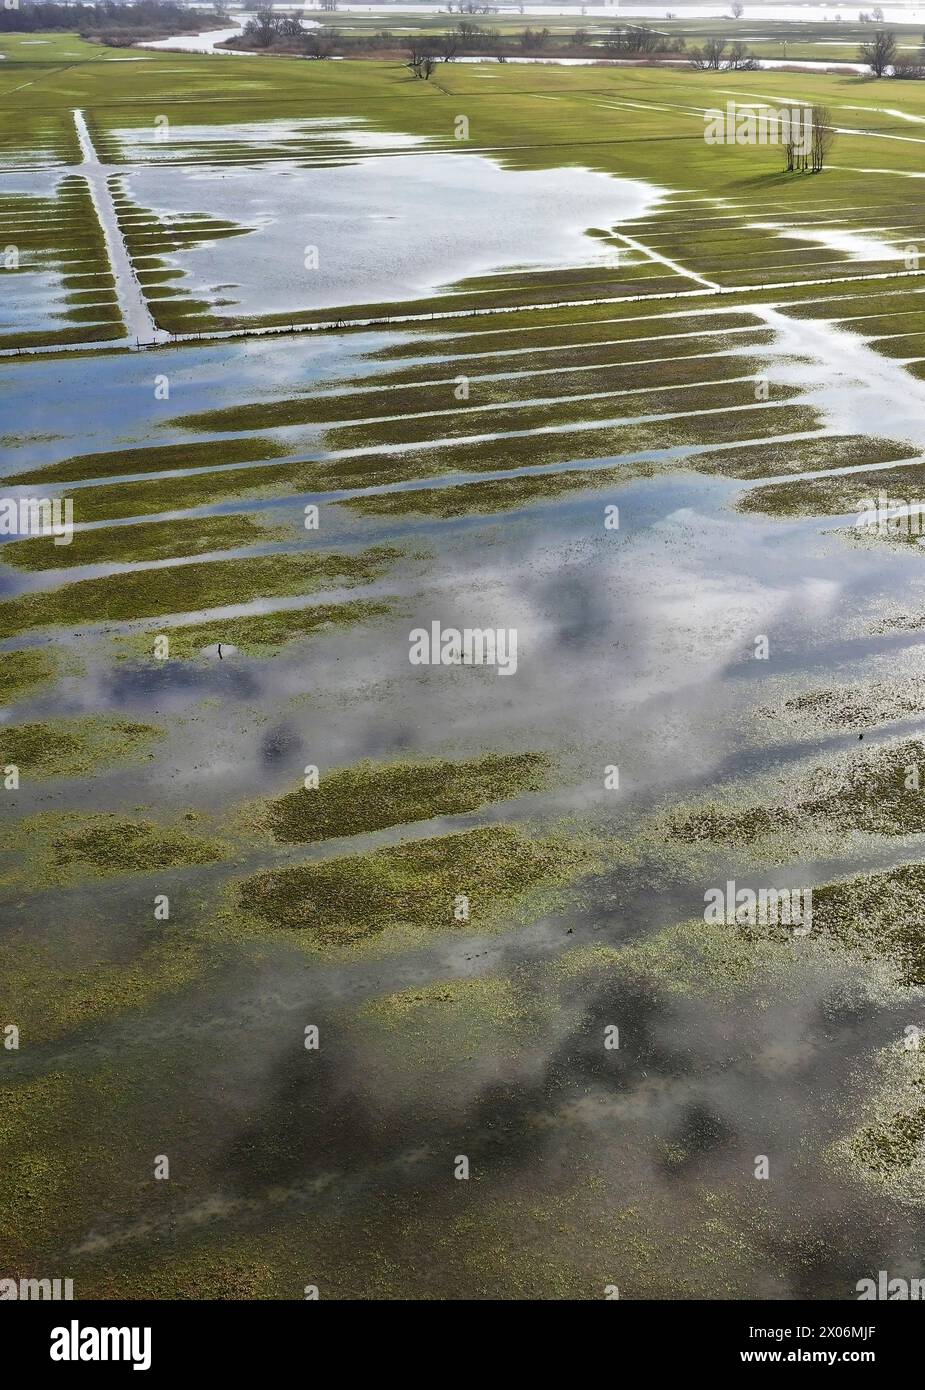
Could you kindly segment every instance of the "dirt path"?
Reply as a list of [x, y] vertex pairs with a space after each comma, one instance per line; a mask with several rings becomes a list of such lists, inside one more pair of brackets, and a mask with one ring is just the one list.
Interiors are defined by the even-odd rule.
[[128, 335], [132, 341], [147, 344], [164, 341], [167, 335], [157, 327], [149, 310], [120, 230], [107, 178], [113, 168], [100, 162], [82, 111], [74, 108], [73, 114], [83, 162], [74, 170], [86, 179], [98, 219], [103, 231], [119, 304]]

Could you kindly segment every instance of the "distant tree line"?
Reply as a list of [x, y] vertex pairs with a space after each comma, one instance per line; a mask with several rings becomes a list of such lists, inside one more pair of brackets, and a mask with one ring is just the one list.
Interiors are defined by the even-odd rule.
[[[526, 27], [519, 34], [503, 35], [498, 29], [462, 19], [447, 33], [417, 36], [411, 42], [384, 29], [374, 33], [346, 34], [330, 26], [305, 29], [299, 16], [286, 16], [263, 6], [246, 22], [241, 40], [232, 40], [228, 46], [298, 52], [310, 57], [367, 56], [398, 51], [407, 55], [407, 65], [416, 77], [428, 78], [440, 63], [452, 62], [456, 57], [494, 57], [500, 62], [514, 56], [566, 56], [605, 60], [615, 55], [654, 58], [684, 52], [685, 40], [670, 38], [642, 25], [618, 26], [593, 44], [587, 30], [578, 27], [572, 34], [554, 33], [547, 27]], [[495, 12], [488, 6], [464, 3], [455, 6], [458, 13], [482, 15]], [[326, 9], [334, 9], [338, 0], [324, 0]]]
[[0, 32], [27, 32], [61, 30], [94, 36], [115, 32], [132, 32], [137, 38], [152, 34], [203, 30], [216, 18], [227, 21], [227, 17], [217, 5], [212, 15], [202, 11], [193, 11], [170, 0], [137, 0], [133, 3], [115, 3], [111, 0], [104, 0], [100, 3], [49, 3], [21, 0], [15, 9], [0, 5]]

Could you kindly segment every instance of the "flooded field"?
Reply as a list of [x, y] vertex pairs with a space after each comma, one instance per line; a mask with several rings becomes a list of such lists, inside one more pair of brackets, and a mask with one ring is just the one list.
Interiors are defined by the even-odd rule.
[[[2, 483], [0, 598], [1, 1227], [11, 1274], [67, 1273], [79, 1298], [304, 1299], [594, 1299], [855, 1299], [860, 1279], [921, 1276], [925, 1220], [925, 724], [925, 560], [920, 547], [925, 471], [925, 204], [919, 191], [921, 83], [879, 87], [849, 75], [550, 68], [442, 66], [435, 87], [395, 65], [138, 50], [139, 60], [61, 35], [0, 39], [0, 107], [20, 113], [0, 145], [0, 245], [12, 245], [0, 308]], [[786, 176], [778, 149], [705, 144], [703, 115], [734, 95], [746, 102], [824, 101], [840, 133], [823, 175]]]

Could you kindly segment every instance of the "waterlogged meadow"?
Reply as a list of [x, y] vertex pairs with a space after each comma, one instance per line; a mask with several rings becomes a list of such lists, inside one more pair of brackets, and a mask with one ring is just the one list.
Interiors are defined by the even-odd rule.
[[[925, 1158], [925, 839], [925, 555], [925, 301], [921, 83], [879, 87], [841, 74], [444, 64], [425, 82], [397, 63], [109, 49], [60, 34], [0, 39], [2, 280], [0, 550], [1, 1234], [10, 1274], [72, 1276], [76, 1297], [141, 1298], [605, 1298], [857, 1298], [858, 1280], [921, 1271]], [[740, 103], [824, 103], [839, 134], [822, 175], [786, 175], [779, 148], [706, 143], [703, 112]]]

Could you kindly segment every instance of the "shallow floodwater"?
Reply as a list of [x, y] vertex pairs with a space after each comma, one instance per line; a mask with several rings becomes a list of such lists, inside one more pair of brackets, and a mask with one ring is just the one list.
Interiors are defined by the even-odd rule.
[[[396, 132], [381, 132], [368, 126], [362, 119], [350, 117], [241, 122], [232, 129], [219, 125], [189, 125], [178, 122], [170, 126], [167, 140], [153, 127], [117, 127], [112, 133], [120, 141], [123, 160], [128, 163], [174, 164], [181, 160], [193, 159], [206, 165], [211, 157], [215, 160], [230, 143], [236, 152], [244, 151], [255, 158], [290, 156], [336, 158], [361, 152], [374, 154], [427, 147], [430, 142], [428, 137]], [[224, 168], [213, 171], [212, 177], [224, 177]]]
[[[92, 1067], [132, 1074], [132, 1112], [121, 1121], [130, 1146], [141, 1147], [169, 1113], [169, 1152], [183, 1153], [184, 1185], [167, 1213], [149, 1181], [103, 1203], [83, 1194], [66, 1236], [48, 1250], [85, 1286], [120, 1280], [156, 1232], [160, 1260], [185, 1259], [191, 1242], [258, 1242], [309, 1214], [314, 1234], [335, 1216], [362, 1257], [383, 1251], [422, 1297], [481, 1290], [525, 1248], [517, 1191], [525, 1191], [550, 1253], [580, 1272], [571, 1291], [596, 1297], [600, 1209], [646, 1228], [645, 1258], [619, 1253], [626, 1298], [668, 1288], [698, 1296], [748, 1296], [850, 1297], [858, 1277], [916, 1259], [925, 1221], [818, 1165], [806, 1143], [840, 1135], [847, 1103], [860, 1091], [851, 1060], [871, 1057], [908, 1017], [901, 1005], [871, 1002], [837, 956], [808, 958], [782, 992], [759, 980], [714, 999], [695, 988], [680, 994], [616, 968], [603, 976], [568, 975], [570, 950], [629, 949], [703, 909], [703, 884], [680, 864], [675, 875], [614, 861], [580, 895], [496, 936], [473, 925], [375, 957], [325, 962], [274, 938], [236, 956], [231, 946], [210, 975], [23, 1054], [24, 1081], [92, 1053]], [[925, 603], [921, 556], [875, 548], [851, 556], [820, 522], [739, 515], [730, 509], [735, 482], [669, 471], [665, 476], [525, 503], [499, 516], [376, 518], [344, 507], [349, 491], [328, 495], [321, 537], [295, 539], [307, 494], [245, 504], [290, 529], [291, 544], [354, 549], [384, 543], [408, 548], [408, 560], [360, 592], [400, 599], [402, 611], [357, 634], [335, 631], [261, 661], [227, 648], [190, 663], [115, 659], [108, 644], [136, 624], [87, 625], [63, 646], [79, 663], [54, 690], [18, 703], [16, 719], [101, 714], [168, 725], [167, 741], [142, 765], [23, 788], [16, 811], [94, 813], [157, 806], [159, 816], [226, 816], [231, 808], [288, 792], [311, 760], [329, 769], [372, 760], [537, 750], [556, 761], [554, 785], [519, 804], [540, 828], [575, 821], [621, 835], [665, 797], [676, 804], [737, 773], [781, 769], [848, 745], [855, 735], [795, 733], [756, 713], [797, 684], [862, 680], [922, 665], [916, 648], [864, 632], [883, 593]], [[371, 352], [399, 336], [319, 337], [311, 341], [229, 343], [100, 360], [18, 363], [1, 408], [25, 441], [49, 428], [43, 403], [55, 382], [59, 440], [12, 449], [12, 466], [172, 435], [156, 422], [205, 407], [288, 394], [349, 376], [361, 386]], [[79, 911], [78, 957], [107, 959], [150, 949], [151, 929], [136, 878], [18, 894], [17, 940], [53, 952]], [[837, 380], [838, 332], [774, 320], [780, 336], [769, 362], [774, 381], [795, 370], [841, 429], [871, 370], [870, 349], [846, 337]], [[454, 1225], [444, 1205], [446, 1154], [474, 1153], [505, 1260], [451, 1275], [427, 1254]], [[517, 627], [521, 660], [511, 694], [493, 671], [410, 667], [408, 629], [437, 619], [446, 624]], [[209, 921], [230, 873], [333, 858], [344, 846], [326, 843], [278, 852], [244, 848], [233, 864], [142, 875], [143, 893], [168, 892], [187, 938]], [[401, 1015], [381, 1030], [361, 1012], [395, 990], [429, 997], [438, 988], [437, 1012], [422, 1059], [404, 1049]], [[356, 838], [352, 852], [512, 819], [515, 809], [502, 806]], [[705, 1195], [746, 1230], [732, 1273], [702, 1225]], [[318, 1021], [328, 1044], [320, 1077], [308, 1082], [291, 1061], [306, 1019]], [[785, 1174], [753, 1220], [753, 1154], [762, 1152]], [[453, 990], [492, 991], [508, 980], [499, 1013], [461, 1015]], [[625, 1041], [617, 1072], [602, 1069], [594, 1039], [617, 1018]], [[753, 633], [774, 632], [777, 696], [751, 656]], [[850, 855], [842, 862], [788, 866], [812, 881], [857, 867]], [[380, 1231], [377, 1214], [411, 1202], [413, 1227]], [[708, 1245], [677, 1264], [678, 1232], [700, 1232]], [[149, 384], [160, 369], [171, 378], [170, 406], [156, 402]], [[620, 764], [620, 797], [602, 790], [602, 768]], [[620, 529], [604, 529], [603, 506], [619, 498]], [[543, 1224], [565, 1199], [581, 1219]], [[807, 1270], [804, 1251], [824, 1240], [825, 1258]]]
[[[187, 34], [172, 36], [164, 39], [147, 41], [139, 44], [140, 47], [173, 52], [234, 54], [235, 50], [224, 49], [218, 46], [242, 33], [242, 27], [238, 25], [221, 29], [211, 29], [198, 34]], [[303, 21], [306, 27], [310, 27], [310, 22]]]
[[606, 227], [640, 216], [656, 204], [659, 191], [641, 181], [617, 179], [579, 168], [516, 172], [484, 157], [427, 153], [307, 171], [297, 165], [275, 164], [272, 169], [229, 167], [203, 172], [172, 168], [168, 178], [154, 170], [136, 169], [125, 180], [134, 201], [166, 217], [194, 209], [253, 228], [247, 235], [213, 243], [167, 258], [188, 273], [182, 288], [213, 299], [215, 312], [257, 314], [289, 308], [321, 308], [423, 297], [463, 278], [503, 271], [618, 264], [615, 249], [586, 234], [589, 227]]

